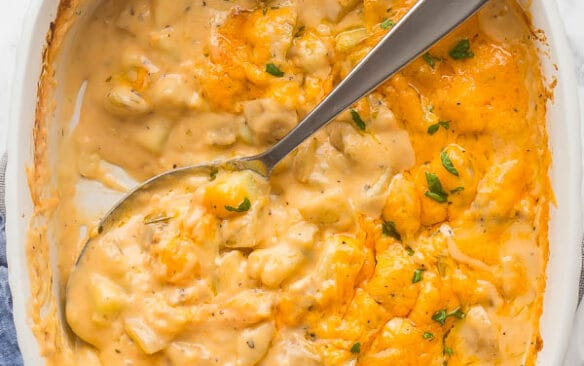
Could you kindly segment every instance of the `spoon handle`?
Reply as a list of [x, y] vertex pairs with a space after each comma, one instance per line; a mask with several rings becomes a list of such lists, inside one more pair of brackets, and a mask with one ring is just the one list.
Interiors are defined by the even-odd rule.
[[264, 163], [269, 172], [281, 160], [315, 132], [365, 95], [370, 92], [425, 51], [480, 8], [488, 0], [420, 0], [382, 39], [332, 92], [287, 135], [270, 149], [256, 158]]

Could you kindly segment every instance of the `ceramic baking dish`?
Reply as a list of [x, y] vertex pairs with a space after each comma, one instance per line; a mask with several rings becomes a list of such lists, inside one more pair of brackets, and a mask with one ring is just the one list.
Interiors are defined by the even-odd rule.
[[[544, 342], [543, 350], [539, 353], [538, 365], [548, 366], [561, 365], [569, 340], [573, 316], [576, 309], [581, 260], [582, 216], [581, 184], [582, 168], [580, 126], [576, 84], [571, 57], [554, 0], [532, 0], [530, 8], [535, 28], [544, 30], [548, 45], [542, 47], [543, 68], [548, 82], [557, 81], [552, 102], [548, 111], [549, 138], [553, 159], [550, 174], [557, 201], [557, 207], [552, 207], [550, 226], [550, 253], [547, 271], [548, 278], [541, 324], [541, 331]], [[8, 254], [10, 274], [10, 283], [14, 299], [14, 315], [20, 348], [27, 366], [44, 364], [27, 318], [27, 306], [30, 295], [25, 245], [27, 226], [33, 209], [27, 182], [26, 168], [32, 165], [34, 153], [33, 134], [37, 88], [47, 33], [56, 14], [60, 0], [33, 0], [19, 49], [19, 57], [14, 82], [14, 98], [10, 115], [9, 154], [6, 188]]]

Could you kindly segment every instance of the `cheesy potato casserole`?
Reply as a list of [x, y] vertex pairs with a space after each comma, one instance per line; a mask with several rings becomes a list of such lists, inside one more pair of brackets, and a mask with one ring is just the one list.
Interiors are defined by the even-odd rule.
[[[93, 231], [100, 216], [79, 199], [88, 186], [99, 187], [104, 195], [127, 191], [132, 184], [173, 168], [260, 153], [279, 140], [303, 118], [409, 10], [416, 0], [122, 0], [103, 0], [94, 9], [63, 1], [47, 57], [61, 66], [45, 65], [39, 100], [37, 130], [37, 164], [30, 173], [37, 215], [31, 226], [29, 246], [33, 284], [32, 316], [35, 332], [49, 365], [230, 365], [234, 366], [367, 365], [534, 365], [541, 343], [539, 327], [548, 250], [547, 232], [548, 206], [552, 198], [547, 174], [550, 160], [545, 123], [547, 92], [541, 74], [535, 42], [539, 41], [523, 8], [513, 0], [495, 0], [419, 58], [309, 139], [277, 167], [269, 181], [251, 171], [215, 170], [167, 182], [137, 196], [107, 231]], [[53, 153], [46, 148], [46, 123], [52, 115], [59, 126]], [[75, 21], [82, 24], [65, 48], [64, 35]], [[47, 250], [50, 236], [57, 243], [54, 252]], [[57, 165], [56, 176], [47, 174], [50, 163]], [[60, 92], [51, 91], [58, 76]], [[79, 257], [89, 237], [93, 242]]]

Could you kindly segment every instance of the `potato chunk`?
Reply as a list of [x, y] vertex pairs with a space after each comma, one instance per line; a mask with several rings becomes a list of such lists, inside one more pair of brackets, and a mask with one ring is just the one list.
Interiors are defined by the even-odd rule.
[[294, 29], [297, 17], [296, 8], [287, 6], [283, 6], [276, 8], [268, 8], [265, 12], [261, 9], [254, 12], [250, 15], [248, 26], [245, 28], [243, 33], [246, 39], [252, 46], [254, 59], [259, 62], [270, 60], [276, 62], [280, 62], [285, 60], [292, 41]]
[[121, 117], [133, 117], [143, 115], [149, 113], [152, 109], [151, 105], [136, 91], [129, 86], [125, 85], [116, 85], [107, 94], [104, 101], [104, 106], [107, 111], [114, 115]]
[[159, 298], [149, 298], [135, 308], [136, 314], [126, 318], [124, 322], [124, 328], [126, 332], [130, 337], [142, 350], [145, 354], [153, 354], [167, 347], [170, 342], [183, 330], [187, 320], [187, 315], [185, 310], [169, 306], [165, 301]]
[[256, 324], [261, 321], [271, 318], [273, 315], [273, 310], [275, 299], [274, 293], [256, 289], [252, 289], [239, 292], [230, 298], [226, 303], [226, 313], [229, 312], [233, 316], [232, 325], [235, 326]]
[[123, 288], [106, 277], [98, 274], [92, 274], [90, 282], [92, 296], [95, 306], [95, 310], [101, 315], [107, 318], [117, 313], [124, 308], [128, 300], [128, 296]]
[[186, 237], [176, 237], [166, 242], [160, 243], [155, 249], [159, 263], [163, 266], [161, 273], [163, 278], [170, 283], [175, 284], [188, 283], [200, 275], [201, 267], [197, 248], [195, 243]]
[[260, 144], [272, 144], [276, 142], [288, 133], [297, 123], [298, 119], [295, 111], [286, 109], [281, 105], [271, 99], [262, 99], [245, 102], [243, 104], [244, 114], [246, 121], [254, 136], [255, 143]]
[[303, 35], [294, 39], [292, 48], [290, 50], [290, 55], [297, 66], [302, 68], [307, 74], [314, 74], [320, 77], [325, 77], [329, 74], [331, 67], [330, 56], [332, 55], [332, 51], [328, 45], [322, 39], [311, 32], [308, 32]]
[[385, 307], [392, 316], [406, 316], [412, 309], [416, 301], [419, 291], [418, 286], [412, 283], [412, 277], [417, 267], [412, 258], [408, 256], [401, 250], [401, 246], [391, 247], [383, 253], [377, 255], [377, 263], [374, 275], [371, 279], [366, 287], [367, 292], [379, 303]]
[[467, 364], [471, 362], [482, 365], [496, 364], [500, 352], [499, 345], [499, 336], [491, 320], [489, 315], [482, 306], [474, 306], [467, 313], [465, 319], [460, 322], [453, 330], [449, 336], [447, 341], [452, 341], [454, 346], [453, 349], [457, 356], [463, 363]]
[[202, 106], [202, 101], [200, 96], [185, 76], [180, 74], [167, 74], [163, 75], [153, 83], [149, 91], [152, 103], [159, 108], [168, 111], [174, 111], [179, 110], [182, 108], [196, 108]]
[[165, 348], [167, 344], [167, 340], [164, 339], [156, 334], [155, 330], [148, 326], [144, 320], [140, 318], [128, 318], [125, 322], [125, 330], [132, 340], [137, 343], [140, 348], [147, 354], [153, 354]]
[[252, 287], [255, 282], [248, 275], [248, 261], [239, 250], [233, 250], [223, 255], [217, 260], [216, 281], [216, 290], [217, 294], [235, 293]]
[[515, 205], [519, 200], [525, 186], [525, 168], [519, 160], [510, 160], [500, 164], [493, 165], [479, 183], [477, 195], [472, 205], [473, 208], [479, 210], [481, 214], [493, 219], [500, 219], [511, 215]]
[[275, 332], [274, 324], [267, 322], [254, 327], [244, 330], [238, 338], [237, 343], [237, 366], [251, 366], [255, 365], [264, 357], [267, 352]]
[[318, 304], [324, 307], [331, 303], [342, 299], [346, 299], [348, 294], [352, 293], [354, 281], [360, 271], [365, 259], [365, 254], [362, 248], [364, 244], [360, 239], [343, 235], [334, 235], [326, 239], [321, 256], [318, 261], [315, 273], [314, 282], [317, 287], [317, 294], [316, 299]]
[[251, 277], [261, 280], [263, 284], [269, 287], [274, 288], [278, 287], [283, 281], [293, 274], [303, 260], [303, 256], [301, 252], [285, 244], [270, 248], [256, 250], [249, 255], [249, 272]]
[[337, 51], [343, 52], [347, 52], [368, 38], [369, 35], [366, 28], [362, 27], [360, 28], [352, 29], [338, 34], [335, 40], [336, 42], [335, 47]]
[[334, 189], [317, 194], [306, 194], [304, 198], [299, 202], [299, 210], [304, 219], [318, 225], [335, 225], [341, 229], [345, 229], [351, 226], [354, 222], [353, 211], [344, 193], [341, 189]]
[[266, 181], [250, 171], [237, 172], [221, 174], [218, 178], [207, 187], [203, 199], [203, 203], [211, 213], [222, 219], [231, 218], [245, 213], [249, 211], [257, 198], [263, 195], [267, 194], [268, 189]]
[[410, 181], [400, 174], [394, 177], [389, 186], [389, 191], [383, 212], [383, 219], [394, 223], [396, 228], [397, 232], [409, 235], [415, 234], [418, 230], [420, 226], [421, 203], [414, 183]]

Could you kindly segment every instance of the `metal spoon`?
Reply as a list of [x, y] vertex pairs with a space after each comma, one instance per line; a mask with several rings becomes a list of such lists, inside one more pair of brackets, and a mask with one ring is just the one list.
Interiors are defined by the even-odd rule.
[[[210, 173], [219, 169], [236, 170], [252, 170], [267, 178], [278, 163], [304, 141], [346, 109], [397, 72], [447, 34], [454, 28], [477, 11], [488, 0], [419, 0], [412, 8], [382, 39], [335, 89], [291, 131], [281, 140], [269, 149], [259, 155], [221, 162], [188, 166], [165, 172], [144, 182], [125, 195], [104, 217], [99, 224], [98, 233], [103, 232], [111, 224], [116, 222], [117, 215], [128, 202], [139, 193], [156, 186], [165, 185], [167, 180], [174, 181], [185, 175], [197, 173]], [[79, 256], [78, 263], [94, 239], [89, 239]]]

